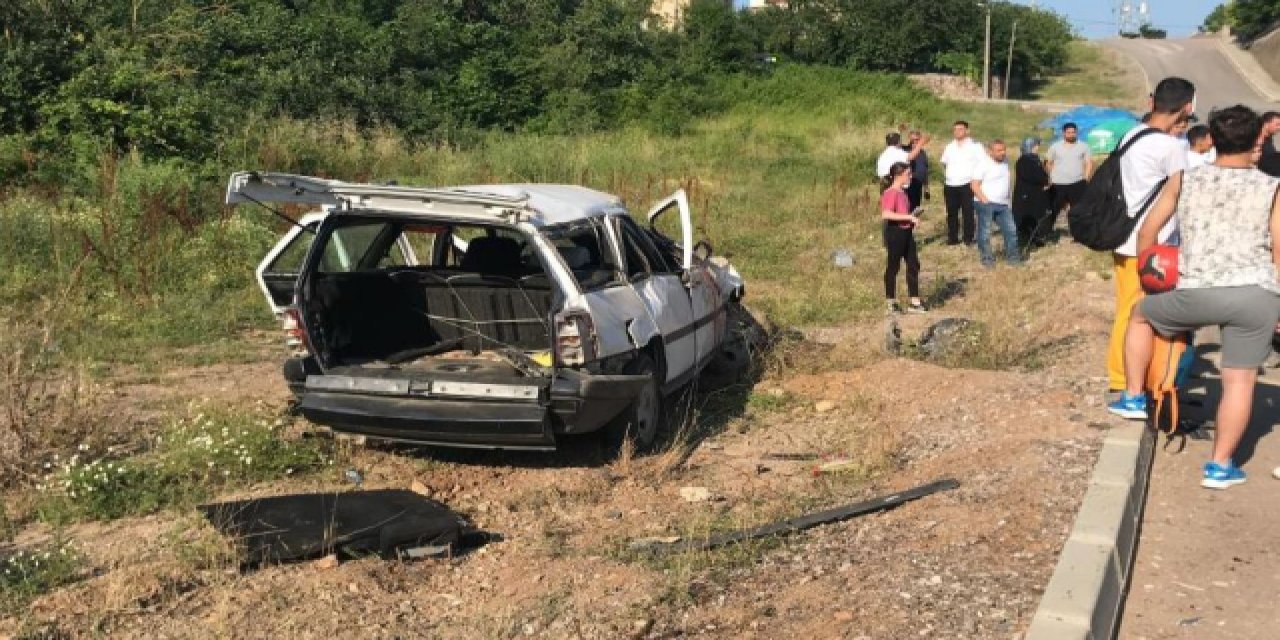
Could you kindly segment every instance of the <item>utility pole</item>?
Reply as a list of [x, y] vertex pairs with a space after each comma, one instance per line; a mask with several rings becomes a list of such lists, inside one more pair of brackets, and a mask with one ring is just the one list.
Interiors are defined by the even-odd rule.
[[985, 24], [985, 35], [983, 65], [983, 93], [985, 99], [991, 99], [990, 84], [990, 77], [991, 63], [990, 65], [992, 16], [991, 0], [985, 2], [986, 11]]
[[1010, 92], [1011, 73], [1012, 67], [1012, 61], [1014, 50], [1014, 45], [1016, 41], [1017, 21], [1015, 20], [1012, 26], [1011, 36], [1004, 85], [1004, 98], [1008, 99]]

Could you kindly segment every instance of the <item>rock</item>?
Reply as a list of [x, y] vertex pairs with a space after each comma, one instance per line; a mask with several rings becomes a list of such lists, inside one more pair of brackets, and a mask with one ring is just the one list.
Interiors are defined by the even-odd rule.
[[848, 622], [852, 621], [856, 618], [853, 613], [849, 611], [837, 611], [833, 616], [835, 620], [842, 622]]
[[682, 487], [679, 491], [681, 497], [687, 502], [695, 503], [700, 502], [707, 502], [712, 500], [712, 495], [709, 489], [705, 487], [695, 487], [689, 486], [687, 487]]
[[925, 331], [918, 346], [918, 351], [925, 360], [934, 361], [952, 359], [973, 351], [974, 347], [979, 344], [985, 328], [981, 323], [965, 318], [953, 318], [943, 319], [929, 326]]
[[826, 413], [831, 411], [836, 408], [836, 403], [831, 401], [824, 400], [816, 403], [814, 407], [816, 412], [821, 413]]
[[637, 640], [646, 636], [652, 630], [654, 623], [652, 619], [644, 619], [633, 622], [629, 635], [630, 638]]
[[411, 484], [409, 488], [413, 492], [426, 497], [431, 497], [431, 489], [418, 480], [415, 479]]
[[311, 564], [313, 568], [321, 570], [328, 570], [338, 567], [340, 563], [336, 554], [329, 554], [312, 562]]

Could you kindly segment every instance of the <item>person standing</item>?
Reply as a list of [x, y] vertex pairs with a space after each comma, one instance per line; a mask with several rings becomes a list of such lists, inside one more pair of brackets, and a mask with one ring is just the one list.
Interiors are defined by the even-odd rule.
[[1277, 281], [1277, 267], [1280, 263], [1280, 199], [1275, 198], [1280, 180], [1256, 170], [1251, 159], [1262, 125], [1257, 113], [1241, 105], [1215, 111], [1209, 122], [1218, 156], [1214, 163], [1170, 180], [1138, 232], [1137, 248], [1145, 249], [1156, 244], [1165, 224], [1176, 221], [1181, 239], [1178, 282], [1174, 290], [1142, 299], [1129, 318], [1125, 343], [1126, 391], [1107, 409], [1127, 419], [1147, 419], [1148, 400], [1142, 388], [1156, 333], [1167, 338], [1208, 326], [1222, 327], [1221, 366], [1222, 395], [1217, 410], [1215, 436], [1211, 459], [1203, 465], [1202, 487], [1221, 490], [1246, 481], [1246, 474], [1236, 466], [1233, 457], [1245, 433], [1251, 413], [1258, 369], [1267, 360], [1280, 315], [1280, 285]]
[[1274, 137], [1280, 130], [1280, 112], [1268, 111], [1262, 115], [1263, 126], [1261, 131], [1262, 153], [1256, 166], [1265, 173], [1274, 177], [1280, 177], [1280, 153], [1275, 146]]
[[987, 268], [995, 267], [995, 259], [990, 242], [990, 225], [994, 222], [999, 228], [1003, 238], [1006, 261], [1012, 265], [1019, 265], [1021, 261], [1016, 229], [1011, 210], [1011, 176], [1006, 157], [1006, 146], [1001, 140], [994, 140], [989, 145], [988, 152], [973, 170], [971, 186], [976, 201], [977, 227], [977, 243], [982, 265]]
[[[1151, 109], [1143, 123], [1122, 136], [1122, 145], [1142, 131], [1155, 130], [1135, 141], [1121, 158], [1120, 165], [1122, 189], [1129, 216], [1138, 220], [1128, 239], [1113, 252], [1113, 268], [1116, 297], [1116, 310], [1110, 337], [1107, 362], [1109, 390], [1116, 394], [1127, 388], [1124, 360], [1125, 333], [1128, 327], [1130, 314], [1135, 305], [1143, 296], [1137, 265], [1137, 235], [1149, 208], [1164, 182], [1179, 183], [1186, 165], [1186, 155], [1179, 141], [1169, 134], [1177, 123], [1186, 121], [1194, 110], [1195, 88], [1189, 81], [1178, 77], [1168, 77], [1158, 83], [1150, 99]], [[1169, 244], [1171, 239], [1175, 241], [1176, 219], [1172, 219], [1159, 231], [1158, 242]]]
[[900, 163], [910, 164], [923, 153], [923, 147], [927, 140], [917, 139], [908, 147], [904, 148], [901, 143], [901, 135], [896, 132], [891, 132], [885, 136], [886, 145], [877, 160], [877, 177], [883, 180], [888, 177], [889, 171], [893, 164]]
[[888, 311], [892, 313], [900, 312], [901, 308], [897, 299], [897, 277], [901, 262], [906, 264], [906, 279], [910, 303], [908, 312], [918, 313], [924, 311], [919, 290], [919, 275], [920, 265], [913, 231], [919, 223], [919, 218], [914, 214], [905, 191], [913, 179], [909, 163], [899, 162], [892, 165], [882, 183], [884, 190], [880, 201], [881, 217], [884, 222], [883, 239], [887, 254], [884, 282]]
[[1087, 145], [1078, 140], [1078, 125], [1068, 122], [1062, 128], [1062, 139], [1053, 143], [1046, 152], [1045, 163], [1050, 176], [1052, 201], [1050, 217], [1046, 224], [1046, 232], [1051, 232], [1055, 227], [1058, 216], [1080, 200], [1087, 186], [1087, 182], [1093, 171], [1092, 158]]
[[1012, 209], [1014, 222], [1018, 232], [1020, 246], [1024, 247], [1029, 251], [1033, 245], [1041, 246], [1052, 231], [1052, 225], [1045, 224], [1050, 218], [1050, 178], [1038, 154], [1040, 143], [1039, 138], [1029, 137], [1023, 140], [1020, 149], [1021, 153], [1015, 167], [1015, 182]]
[[986, 156], [981, 144], [969, 137], [969, 126], [966, 121], [958, 120], [953, 124], [953, 141], [946, 145], [940, 159], [945, 168], [944, 177], [944, 196], [947, 214], [947, 245], [960, 245], [963, 229], [963, 242], [967, 245], [973, 245], [975, 234], [974, 194], [972, 190], [973, 172], [978, 162]]
[[912, 179], [906, 190], [908, 198], [912, 211], [921, 206], [927, 194], [929, 174], [929, 162], [926, 148], [931, 138], [918, 130], [910, 130], [908, 142], [903, 148], [909, 152], [914, 151], [918, 146], [919, 152], [911, 161]]
[[1188, 147], [1186, 151], [1187, 157], [1187, 172], [1213, 163], [1215, 156], [1211, 134], [1208, 126], [1201, 124], [1188, 129], [1186, 137]]

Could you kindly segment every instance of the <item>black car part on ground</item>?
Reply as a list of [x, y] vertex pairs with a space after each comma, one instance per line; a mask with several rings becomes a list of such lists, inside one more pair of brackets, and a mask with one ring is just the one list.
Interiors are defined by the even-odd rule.
[[443, 504], [408, 490], [378, 490], [335, 493], [298, 494], [203, 505], [198, 509], [216, 529], [241, 546], [243, 566], [254, 567], [269, 563], [292, 562], [333, 554], [348, 557], [376, 555], [389, 559], [447, 555], [485, 543], [496, 537], [475, 529], [469, 521]]
[[709, 550], [724, 546], [770, 537], [788, 535], [818, 526], [894, 508], [906, 503], [940, 492], [954, 489], [960, 486], [955, 479], [945, 479], [911, 489], [844, 506], [808, 514], [800, 517], [786, 519], [753, 528], [723, 533], [703, 538], [683, 540], [649, 546], [648, 551], [657, 554], [665, 554]]

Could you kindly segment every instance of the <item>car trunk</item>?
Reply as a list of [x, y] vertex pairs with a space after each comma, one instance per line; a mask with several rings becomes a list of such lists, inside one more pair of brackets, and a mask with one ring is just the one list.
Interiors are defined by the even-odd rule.
[[313, 293], [305, 308], [311, 337], [325, 368], [372, 364], [396, 366], [457, 352], [477, 354], [486, 351], [514, 351], [534, 355], [548, 351], [552, 345], [551, 317], [555, 294], [545, 274], [514, 277], [460, 271], [456, 269], [415, 267], [386, 271], [315, 274]]

